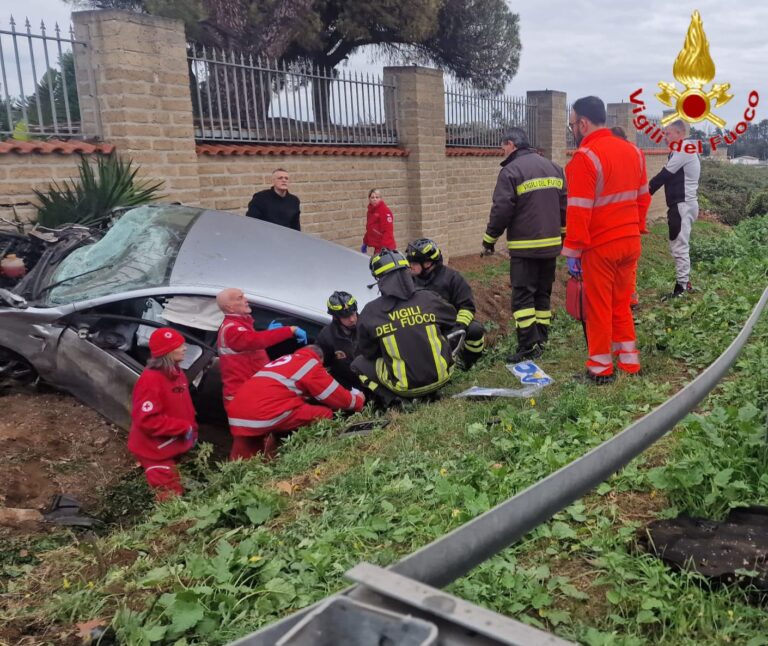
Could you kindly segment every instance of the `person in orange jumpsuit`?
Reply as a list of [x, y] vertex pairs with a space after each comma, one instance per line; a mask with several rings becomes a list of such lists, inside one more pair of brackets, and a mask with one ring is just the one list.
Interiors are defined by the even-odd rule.
[[582, 97], [574, 102], [569, 117], [569, 126], [579, 147], [566, 169], [568, 196], [566, 219], [566, 235], [561, 254], [567, 257], [569, 271], [574, 275], [583, 276], [587, 341], [589, 357], [586, 362], [586, 378], [598, 384], [609, 383], [615, 379], [613, 360], [615, 355], [618, 369], [630, 374], [640, 373], [640, 361], [630, 303], [641, 249], [640, 234], [647, 233], [646, 218], [650, 201], [644, 157], [637, 147], [614, 135], [605, 127], [606, 113], [604, 102], [596, 96]]

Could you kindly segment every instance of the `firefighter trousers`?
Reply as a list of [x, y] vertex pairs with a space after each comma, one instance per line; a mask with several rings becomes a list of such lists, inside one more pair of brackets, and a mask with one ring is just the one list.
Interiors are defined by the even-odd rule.
[[608, 376], [614, 373], [613, 356], [616, 356], [618, 368], [628, 373], [637, 373], [640, 369], [639, 355], [636, 345], [635, 329], [630, 305], [641, 247], [640, 236], [618, 239], [582, 252], [581, 261], [583, 274], [586, 328], [589, 357], [586, 363], [587, 371], [596, 376]]
[[470, 368], [482, 355], [485, 345], [485, 341], [484, 337], [485, 329], [483, 325], [474, 319], [466, 328], [466, 334], [463, 347], [460, 354], [462, 363], [465, 369]]
[[548, 339], [551, 317], [550, 300], [555, 274], [557, 258], [529, 258], [511, 257], [510, 262], [510, 280], [512, 288], [512, 310], [520, 349], [530, 348], [537, 343], [545, 343]]

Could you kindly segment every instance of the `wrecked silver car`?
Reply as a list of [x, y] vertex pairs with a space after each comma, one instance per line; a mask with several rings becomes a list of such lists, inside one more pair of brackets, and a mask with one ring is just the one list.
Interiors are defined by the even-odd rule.
[[[334, 289], [354, 293], [362, 305], [376, 295], [368, 286], [371, 280], [366, 257], [350, 249], [285, 228], [232, 214], [178, 205], [154, 205], [135, 208], [123, 214], [106, 232], [73, 226], [46, 233], [34, 230], [26, 235], [0, 232], [0, 258], [15, 255], [23, 259], [28, 272], [22, 277], [0, 277], [0, 386], [41, 380], [72, 394], [123, 428], [129, 428], [131, 390], [149, 355], [148, 339], [154, 328], [169, 325], [184, 335], [190, 348], [184, 363], [200, 418], [204, 421], [215, 421], [221, 413], [221, 391], [215, 347], [217, 331], [223, 317], [216, 305], [214, 296], [225, 287], [241, 287], [251, 303], [257, 330], [274, 320], [303, 327], [312, 340], [329, 318], [324, 301]], [[269, 350], [276, 357], [295, 348], [293, 339]]]

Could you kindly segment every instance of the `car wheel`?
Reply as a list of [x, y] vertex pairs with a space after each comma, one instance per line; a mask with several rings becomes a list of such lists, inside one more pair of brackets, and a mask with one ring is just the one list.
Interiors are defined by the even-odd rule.
[[24, 358], [9, 350], [0, 347], [0, 389], [15, 387], [24, 387], [33, 385], [38, 380], [38, 375], [34, 369]]

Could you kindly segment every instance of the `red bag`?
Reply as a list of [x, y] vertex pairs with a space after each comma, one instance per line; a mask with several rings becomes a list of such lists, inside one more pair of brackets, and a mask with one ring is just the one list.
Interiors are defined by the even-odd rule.
[[579, 321], [585, 321], [583, 301], [583, 280], [570, 275], [566, 285], [566, 311], [570, 316]]

